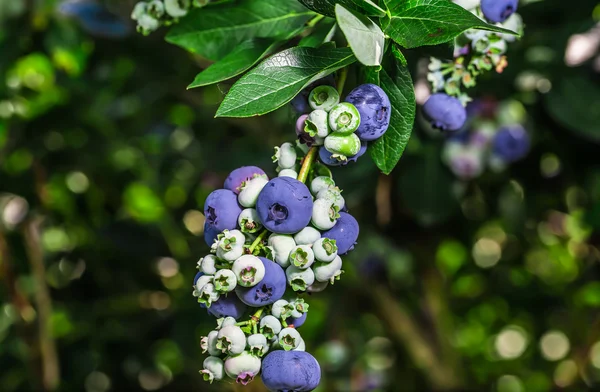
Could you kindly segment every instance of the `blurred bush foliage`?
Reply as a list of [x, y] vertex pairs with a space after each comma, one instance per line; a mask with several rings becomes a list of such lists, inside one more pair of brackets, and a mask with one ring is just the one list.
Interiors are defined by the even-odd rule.
[[[0, 2], [0, 287], [0, 390], [5, 391], [55, 390], [64, 391], [210, 391], [224, 388], [203, 383], [199, 374], [202, 358], [198, 339], [214, 323], [190, 296], [196, 261], [208, 251], [202, 237], [204, 199], [234, 167], [251, 164], [270, 169], [271, 147], [292, 138], [294, 115], [288, 107], [262, 117], [238, 120], [212, 118], [227, 85], [186, 91], [195, 74], [208, 63], [164, 42], [159, 33], [145, 38], [133, 34], [117, 39], [89, 33], [85, 22], [57, 14], [57, 1], [5, 0]], [[344, 278], [331, 289], [309, 298], [311, 314], [303, 329], [304, 338], [323, 366], [325, 376], [320, 391], [369, 391], [488, 390], [507, 392], [593, 389], [600, 381], [600, 236], [600, 55], [598, 51], [600, 7], [592, 0], [521, 2], [526, 27], [524, 38], [509, 49], [509, 67], [501, 74], [479, 80], [478, 96], [509, 103], [506, 116], [526, 110], [535, 145], [527, 158], [501, 173], [487, 173], [476, 181], [459, 182], [440, 161], [442, 137], [423, 131], [420, 119], [400, 165], [390, 176], [380, 175], [368, 158], [334, 172], [344, 190], [347, 203], [361, 224], [360, 246], [347, 258]], [[107, 9], [126, 23], [134, 1], [106, 0]], [[447, 53], [444, 47], [406, 52], [413, 61], [434, 52]], [[590, 37], [594, 45], [572, 47], [578, 37]], [[424, 71], [414, 68], [415, 81]], [[360, 77], [351, 73], [349, 86]], [[263, 390], [257, 384], [246, 390]]]

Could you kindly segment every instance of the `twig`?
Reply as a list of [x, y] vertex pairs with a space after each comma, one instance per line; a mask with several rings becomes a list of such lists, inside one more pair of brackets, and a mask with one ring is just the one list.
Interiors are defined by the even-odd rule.
[[45, 278], [46, 274], [43, 257], [43, 250], [41, 245], [39, 229], [40, 221], [37, 219], [30, 219], [25, 222], [23, 230], [30, 267], [37, 287], [35, 294], [35, 301], [37, 306], [38, 318], [38, 329], [41, 359], [42, 361], [42, 380], [43, 386], [45, 391], [55, 390], [58, 386], [60, 382], [60, 374], [58, 357], [56, 349], [56, 345], [51, 332], [50, 318], [52, 313], [52, 306], [50, 294]]

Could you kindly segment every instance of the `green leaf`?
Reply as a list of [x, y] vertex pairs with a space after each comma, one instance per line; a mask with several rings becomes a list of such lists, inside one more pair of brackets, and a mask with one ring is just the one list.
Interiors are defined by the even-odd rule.
[[402, 155], [411, 135], [415, 116], [416, 104], [413, 85], [410, 73], [407, 67], [397, 62], [396, 63], [391, 76], [383, 68], [379, 73], [380, 83], [381, 87], [389, 97], [391, 104], [391, 115], [389, 128], [383, 136], [369, 146], [369, 151], [374, 162], [383, 173], [388, 174], [393, 170]]
[[311, 83], [328, 75], [343, 67], [350, 65], [356, 60], [350, 48], [318, 48], [294, 47], [278, 53], [265, 60], [235, 83], [217, 110], [216, 117], [248, 117], [268, 113], [286, 104], [303, 89]]
[[208, 85], [226, 80], [241, 74], [249, 69], [268, 53], [272, 51], [280, 42], [275, 43], [267, 39], [251, 39], [240, 44], [229, 54], [220, 60], [214, 63], [197, 75], [194, 80], [188, 87], [188, 89]]
[[337, 22], [345, 36], [358, 61], [367, 66], [380, 66], [384, 50], [385, 38], [383, 33], [378, 25], [377, 25], [367, 17], [359, 14], [354, 11], [348, 10], [339, 4], [335, 6]]
[[547, 108], [547, 112], [558, 122], [570, 130], [582, 137], [593, 142], [600, 143], [600, 90], [598, 85], [591, 80], [583, 76], [562, 78], [558, 84], [545, 97], [545, 104]]
[[298, 44], [298, 46], [307, 47], [318, 47], [323, 44], [330, 41], [333, 37], [336, 31], [336, 27], [335, 20], [328, 18], [325, 20], [321, 21], [313, 31], [308, 35], [302, 38]]
[[302, 27], [308, 19], [315, 15], [294, 1], [268, 0], [244, 0], [233, 4], [225, 4], [221, 6], [193, 10], [169, 31], [166, 37], [167, 41], [182, 47], [191, 52], [196, 53], [208, 59], [215, 61], [223, 58], [238, 46], [242, 42], [252, 38], [275, 38], [287, 36], [290, 32]]
[[346, 8], [356, 11], [369, 16], [382, 17], [386, 15], [386, 11], [370, 0], [298, 0], [302, 4], [313, 11], [327, 16], [334, 17], [335, 15], [335, 8], [336, 4], [340, 4]]
[[385, 33], [397, 43], [406, 48], [413, 48], [426, 45], [435, 45], [451, 41], [466, 30], [471, 29], [487, 30], [501, 33], [518, 35], [512, 31], [488, 24], [470, 12], [458, 5], [448, 0], [387, 0], [386, 3], [389, 9], [391, 16], [387, 25], [384, 29]]

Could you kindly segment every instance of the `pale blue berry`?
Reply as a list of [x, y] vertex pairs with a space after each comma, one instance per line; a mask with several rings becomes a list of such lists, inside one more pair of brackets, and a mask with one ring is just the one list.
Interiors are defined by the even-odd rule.
[[191, 0], [164, 0], [164, 4], [166, 13], [173, 18], [179, 18], [183, 17], [187, 14], [191, 4]]
[[199, 293], [198, 298], [198, 302], [205, 305], [206, 307], [210, 307], [212, 303], [218, 300], [220, 296], [219, 292], [216, 289], [213, 283], [206, 283], [202, 288]]
[[340, 257], [336, 256], [332, 262], [326, 263], [315, 263], [312, 268], [313, 272], [314, 270], [315, 279], [320, 282], [325, 282], [329, 281], [337, 275], [338, 275], [342, 267], [342, 261]]
[[236, 288], [237, 284], [237, 278], [233, 271], [228, 269], [222, 269], [217, 271], [214, 277], [213, 283], [216, 290], [220, 293], [225, 293], [230, 292]]
[[313, 205], [311, 221], [313, 225], [317, 228], [321, 230], [326, 230], [330, 229], [334, 227], [339, 217], [339, 208], [335, 205], [333, 201], [325, 199], [318, 199], [314, 201]]
[[253, 380], [256, 375], [260, 372], [261, 364], [261, 359], [253, 355], [246, 351], [245, 351], [237, 355], [226, 358], [224, 365], [226, 374], [231, 378], [236, 380], [236, 382], [246, 385]]
[[131, 19], [138, 21], [142, 16], [146, 14], [147, 10], [148, 3], [142, 1], [137, 3], [136, 3], [132, 11], [131, 15]]
[[235, 355], [239, 354], [243, 352], [246, 346], [246, 338], [244, 333], [240, 327], [233, 325], [228, 325], [230, 326], [222, 327], [218, 332], [216, 346], [217, 349], [221, 351], [221, 353], [231, 355]]
[[255, 206], [258, 198], [258, 196], [264, 187], [268, 182], [268, 180], [262, 177], [256, 177], [244, 183], [242, 187], [238, 196], [238, 201], [240, 205], [246, 208]]
[[209, 356], [204, 360], [203, 365], [204, 369], [200, 371], [203, 377], [204, 381], [207, 381], [211, 383], [216, 380], [217, 381], [223, 380], [224, 372], [224, 365], [223, 360], [216, 356]]
[[298, 331], [294, 328], [283, 328], [278, 335], [278, 340], [279, 344], [285, 351], [289, 351], [294, 349], [298, 347], [302, 339]]
[[298, 173], [294, 170], [292, 169], [283, 169], [279, 171], [278, 176], [279, 177], [288, 177], [296, 179], [298, 177]]
[[240, 232], [252, 234], [258, 232], [262, 228], [262, 224], [256, 210], [252, 208], [247, 208], [242, 211], [238, 217], [238, 223], [240, 227]]
[[327, 85], [322, 85], [317, 87], [311, 91], [308, 98], [308, 102], [311, 108], [315, 110], [321, 109], [325, 111], [330, 111], [333, 107], [339, 103], [340, 99], [339, 93], [334, 87]]
[[314, 261], [314, 255], [312, 250], [309, 245], [297, 245], [290, 253], [290, 263], [295, 266], [301, 269], [305, 269], [310, 267]]
[[202, 290], [205, 285], [213, 282], [213, 276], [211, 275], [203, 275], [198, 278], [198, 279], [195, 284], [193, 294], [195, 297], [199, 297]]
[[261, 357], [266, 354], [269, 350], [269, 345], [266, 337], [262, 334], [252, 334], [247, 339], [247, 343], [250, 353], [258, 357]]
[[280, 320], [273, 315], [267, 315], [260, 320], [259, 329], [260, 333], [264, 335], [269, 340], [278, 335], [281, 330], [282, 326]]
[[313, 284], [308, 287], [307, 292], [312, 293], [316, 293], [324, 291], [325, 289], [329, 284], [329, 282], [328, 281], [324, 282], [315, 281]]
[[330, 133], [330, 129], [328, 123], [328, 113], [323, 110], [315, 110], [310, 113], [305, 121], [305, 125], [304, 130], [309, 136], [314, 137], [324, 138]]
[[290, 265], [289, 259], [289, 255], [291, 251], [296, 245], [295, 241], [291, 235], [281, 234], [271, 234], [268, 240], [268, 245], [273, 248], [273, 260], [279, 264], [283, 269]]
[[323, 189], [327, 189], [327, 188], [335, 186], [335, 183], [333, 179], [329, 177], [325, 176], [320, 176], [316, 177], [312, 180], [310, 185], [310, 189], [313, 195], [317, 195], [319, 191]]
[[301, 340], [299, 344], [296, 348], [293, 349], [293, 351], [305, 351], [306, 349], [305, 343], [304, 339], [301, 338]]
[[237, 322], [235, 318], [230, 316], [228, 316], [217, 320], [218, 329], [228, 326], [233, 325], [235, 325]]
[[319, 231], [313, 227], [307, 226], [299, 232], [294, 235], [294, 240], [297, 245], [312, 245], [315, 241], [321, 237], [321, 235]]
[[258, 257], [251, 255], [244, 255], [233, 261], [232, 270], [237, 278], [238, 284], [244, 287], [252, 287], [258, 284], [264, 278], [265, 272], [265, 268], [263, 262]]
[[205, 274], [209, 275], [213, 275], [217, 272], [216, 267], [217, 258], [213, 255], [207, 255], [199, 260], [198, 263], [198, 269]]
[[297, 299], [293, 301], [293, 305], [296, 312], [299, 312], [294, 314], [292, 316], [296, 318], [307, 312], [309, 308], [309, 304], [305, 302], [303, 298], [297, 298]]
[[271, 158], [273, 158], [273, 163], [278, 163], [278, 167], [282, 169], [290, 169], [294, 167], [296, 163], [297, 156], [296, 151], [292, 143], [286, 142], [279, 147], [275, 147], [275, 155]]
[[341, 194], [341, 190], [337, 187], [328, 187], [330, 188], [320, 190], [317, 194], [317, 199], [325, 199], [331, 201], [337, 206], [338, 210], [342, 210], [345, 205], [345, 200]]
[[282, 299], [277, 301], [272, 305], [271, 314], [276, 318], [285, 320], [286, 318], [291, 317], [292, 312], [294, 311], [294, 307], [292, 303]]
[[213, 330], [206, 336], [202, 337], [201, 341], [201, 345], [202, 353], [206, 353], [208, 351], [209, 355], [213, 356], [217, 356], [221, 354], [221, 350], [217, 349], [216, 344], [217, 343], [218, 331]]
[[316, 260], [327, 263], [333, 261], [337, 255], [337, 248], [336, 241], [325, 237], [324, 237], [314, 241], [312, 249]]
[[240, 257], [243, 253], [243, 248], [245, 241], [244, 235], [241, 231], [237, 230], [225, 230], [222, 235], [218, 241], [216, 245], [216, 254], [218, 258], [231, 262], [235, 260]]
[[301, 269], [291, 264], [286, 270], [286, 276], [289, 284], [294, 291], [304, 291], [315, 281], [315, 275], [311, 268], [305, 269]]

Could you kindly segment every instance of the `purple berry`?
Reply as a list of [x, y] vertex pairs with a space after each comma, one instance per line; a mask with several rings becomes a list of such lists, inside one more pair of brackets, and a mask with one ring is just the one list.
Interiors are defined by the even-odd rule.
[[313, 390], [319, 385], [321, 377], [321, 369], [316, 359], [309, 353], [302, 351], [288, 351], [278, 350], [269, 353], [264, 357], [262, 365], [262, 381], [269, 391], [274, 392], [286, 391], [303, 392], [308, 392]]
[[308, 117], [308, 114], [303, 114], [297, 119], [296, 124], [296, 133], [300, 142], [305, 144], [310, 147], [311, 146], [315, 144], [315, 138], [310, 136], [304, 129], [305, 127], [305, 122]]
[[204, 229], [204, 237], [205, 241], [208, 246], [212, 246], [217, 237], [220, 232], [220, 231], [213, 226], [212, 226], [207, 222], [205, 220]]
[[338, 248], [338, 255], [343, 255], [354, 248], [354, 246], [358, 238], [359, 232], [359, 225], [355, 218], [351, 215], [345, 212], [339, 212], [340, 216], [333, 228], [322, 233], [322, 237], [325, 237], [336, 240], [336, 244]]
[[357, 162], [358, 158], [359, 158], [367, 151], [368, 143], [364, 141], [361, 141], [361, 146], [359, 152], [355, 155], [351, 156], [347, 158], [347, 161], [343, 162], [343, 165], [346, 165], [351, 162]]
[[284, 234], [290, 234], [298, 232], [308, 225], [311, 219], [313, 203], [311, 193], [305, 184], [295, 179], [288, 177], [278, 177], [269, 181], [260, 193], [256, 205], [257, 212], [264, 227], [275, 233]]
[[246, 305], [240, 301], [238, 297], [231, 292], [228, 296], [222, 296], [208, 308], [208, 313], [217, 318], [228, 317], [232, 317], [237, 320], [242, 316], [247, 309]]
[[359, 112], [361, 121], [356, 133], [361, 140], [368, 141], [376, 140], [386, 132], [389, 126], [391, 113], [391, 106], [389, 98], [386, 94], [379, 86], [372, 84], [364, 84], [357, 87], [350, 92], [345, 100], [353, 104]]
[[220, 189], [212, 192], [207, 198], [204, 205], [204, 213], [207, 224], [220, 232], [224, 230], [231, 230], [237, 228], [237, 218], [242, 211], [242, 207], [238, 203], [237, 195], [232, 191], [227, 189]]
[[502, 128], [497, 132], [493, 141], [493, 151], [496, 156], [507, 162], [514, 162], [524, 157], [530, 149], [530, 137], [526, 130], [519, 125]]
[[242, 302], [249, 306], [258, 307], [269, 305], [280, 299], [285, 293], [287, 281], [284, 270], [276, 263], [264, 257], [259, 257], [265, 268], [265, 274], [262, 280], [255, 286], [247, 288], [248, 287], [237, 286], [235, 292]]
[[325, 147], [320, 147], [319, 152], [319, 157], [323, 164], [330, 166], [341, 166], [343, 162], [338, 160], [339, 159], [332, 158], [333, 153], [332, 153], [325, 149]]
[[456, 131], [462, 128], [466, 120], [466, 109], [458, 99], [442, 93], [438, 93], [431, 95], [423, 107], [423, 112], [426, 119], [430, 122], [432, 126], [443, 131]]
[[295, 318], [291, 318], [287, 320], [288, 325], [292, 325], [295, 327], [293, 328], [298, 328], [302, 326], [305, 323], [307, 316], [308, 313], [304, 312], [300, 317]]
[[518, 0], [481, 0], [481, 9], [486, 19], [492, 22], [497, 23], [501, 23], [505, 21], [517, 10], [518, 4]]
[[224, 183], [224, 188], [232, 191], [238, 195], [244, 182], [246, 182], [253, 178], [261, 176], [268, 179], [267, 175], [261, 168], [254, 166], [243, 166], [232, 171], [227, 178]]

